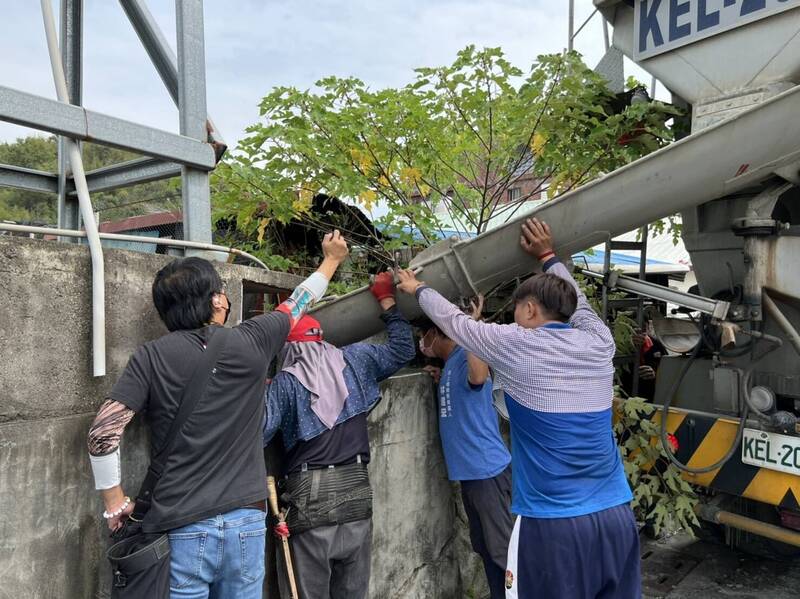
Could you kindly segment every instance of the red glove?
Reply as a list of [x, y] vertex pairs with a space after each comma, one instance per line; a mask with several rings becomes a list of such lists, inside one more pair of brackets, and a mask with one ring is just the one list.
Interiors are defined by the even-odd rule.
[[285, 521], [281, 521], [276, 523], [273, 528], [273, 532], [276, 537], [281, 538], [289, 538], [290, 534], [289, 528]]
[[389, 298], [394, 298], [395, 292], [394, 277], [392, 273], [387, 271], [376, 275], [373, 282], [370, 286], [370, 290], [377, 300], [380, 301]]

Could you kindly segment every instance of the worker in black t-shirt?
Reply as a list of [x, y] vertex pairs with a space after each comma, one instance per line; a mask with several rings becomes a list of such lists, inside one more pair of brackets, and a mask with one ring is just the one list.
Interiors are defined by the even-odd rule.
[[[261, 428], [264, 417], [263, 395], [268, 366], [292, 329], [313, 303], [324, 295], [329, 281], [349, 251], [344, 239], [337, 230], [323, 238], [323, 263], [277, 310], [245, 321], [233, 328], [218, 357], [206, 389], [174, 442], [163, 473], [158, 481], [142, 525], [144, 532], [168, 532], [170, 541], [171, 597], [261, 599], [264, 573], [266, 477]], [[232, 308], [221, 279], [210, 262], [195, 257], [172, 261], [155, 276], [152, 291], [155, 307], [170, 333], [138, 347], [98, 413], [89, 432], [88, 442], [96, 489], [101, 490], [105, 507], [103, 515], [112, 531], [117, 530], [133, 511], [134, 504], [121, 488], [120, 441], [124, 429], [136, 413], [146, 411], [151, 435], [151, 457], [158, 454], [178, 409], [180, 399], [208, 342], [218, 328], [224, 325]]]

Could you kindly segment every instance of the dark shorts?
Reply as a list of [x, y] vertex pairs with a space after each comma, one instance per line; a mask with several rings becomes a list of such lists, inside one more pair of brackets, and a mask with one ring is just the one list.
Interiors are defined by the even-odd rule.
[[506, 599], [640, 599], [641, 593], [639, 537], [634, 515], [628, 504], [577, 517], [548, 519], [518, 517], [510, 540], [506, 578]]

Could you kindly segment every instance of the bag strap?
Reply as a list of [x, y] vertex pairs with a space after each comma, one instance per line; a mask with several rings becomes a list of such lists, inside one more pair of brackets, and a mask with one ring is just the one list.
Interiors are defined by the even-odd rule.
[[196, 365], [189, 381], [182, 392], [178, 411], [171, 424], [162, 446], [158, 452], [151, 460], [145, 477], [137, 496], [132, 519], [139, 522], [149, 509], [151, 504], [153, 492], [161, 476], [172, 449], [185, 423], [191, 415], [200, 399], [205, 393], [206, 387], [211, 376], [216, 370], [215, 365], [219, 355], [229, 339], [230, 329], [222, 327], [209, 327], [210, 337], [200, 359]]

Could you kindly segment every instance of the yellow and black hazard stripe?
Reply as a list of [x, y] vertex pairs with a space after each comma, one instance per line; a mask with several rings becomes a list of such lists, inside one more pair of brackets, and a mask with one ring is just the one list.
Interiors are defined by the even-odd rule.
[[[742, 463], [741, 439], [731, 459], [720, 468], [705, 474], [682, 473], [688, 482], [731, 494], [786, 508], [800, 509], [800, 476]], [[700, 468], [713, 464], [725, 455], [735, 440], [739, 419], [731, 417], [716, 417], [712, 415], [676, 409], [670, 409], [667, 421], [667, 431], [675, 436], [678, 442], [677, 459], [691, 468]], [[660, 425], [661, 415], [660, 410], [653, 415], [653, 421]]]

